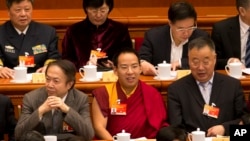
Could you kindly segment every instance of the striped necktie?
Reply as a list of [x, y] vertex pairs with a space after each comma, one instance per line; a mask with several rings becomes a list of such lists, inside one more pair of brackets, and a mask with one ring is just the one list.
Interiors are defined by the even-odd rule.
[[248, 37], [246, 45], [246, 51], [245, 54], [246, 52], [245, 57], [245, 64], [246, 68], [250, 68], [250, 27], [248, 30]]

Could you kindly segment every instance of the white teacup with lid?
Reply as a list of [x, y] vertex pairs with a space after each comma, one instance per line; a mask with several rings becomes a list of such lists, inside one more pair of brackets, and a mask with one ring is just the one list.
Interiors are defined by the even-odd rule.
[[[89, 64], [91, 65], [86, 65], [79, 69], [79, 73], [82, 77], [82, 79], [83, 77], [85, 81], [96, 81], [98, 79], [97, 76], [97, 66], [95, 65]], [[83, 73], [84, 71], [84, 75]]]
[[164, 59], [163, 63], [159, 63], [158, 66], [158, 73], [157, 77], [160, 79], [165, 80], [163, 79], [168, 79], [172, 76], [170, 75], [171, 69], [171, 64], [167, 63], [166, 62]]
[[241, 78], [242, 76], [242, 63], [240, 62], [233, 62], [231, 63], [230, 63], [225, 66], [225, 70], [227, 73], [229, 75], [235, 78]]
[[188, 140], [192, 141], [205, 141], [205, 132], [204, 131], [200, 131], [200, 128], [197, 128], [197, 130], [192, 132], [191, 133], [191, 139]]
[[24, 64], [24, 63], [20, 61], [19, 64], [20, 65], [13, 68], [14, 70], [14, 74], [13, 78], [15, 82], [24, 82], [28, 81], [27, 76], [27, 68]]
[[117, 133], [114, 137], [113, 135], [113, 140], [122, 141], [130, 141], [130, 136], [131, 134], [130, 133], [126, 133], [125, 130], [121, 130], [123, 131], [121, 133]]

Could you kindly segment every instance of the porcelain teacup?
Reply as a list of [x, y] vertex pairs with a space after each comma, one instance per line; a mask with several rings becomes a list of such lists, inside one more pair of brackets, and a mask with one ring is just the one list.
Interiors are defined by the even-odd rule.
[[84, 67], [79, 69], [79, 73], [85, 81], [93, 81], [97, 80], [97, 66], [93, 65], [84, 65], [86, 66], [82, 66]]
[[242, 63], [240, 62], [232, 62], [234, 63], [230, 63], [225, 66], [225, 70], [227, 73], [229, 75], [235, 78], [241, 78], [242, 76]]

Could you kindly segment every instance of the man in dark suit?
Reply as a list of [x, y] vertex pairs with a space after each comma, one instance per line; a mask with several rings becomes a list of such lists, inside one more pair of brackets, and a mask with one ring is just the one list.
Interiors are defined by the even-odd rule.
[[13, 104], [12, 103], [9, 97], [5, 96], [0, 94], [0, 126], [0, 140], [3, 140], [4, 138], [4, 134], [8, 134], [8, 137], [9, 141], [14, 141], [14, 131], [16, 124], [17, 121], [15, 117]]
[[24, 132], [31, 130], [35, 130], [43, 134], [48, 134], [57, 135], [61, 137], [65, 134], [65, 137], [72, 133], [83, 137], [87, 141], [91, 140], [94, 135], [94, 131], [92, 125], [89, 108], [88, 96], [82, 92], [74, 88], [76, 71], [74, 64], [72, 62], [65, 60], [58, 60], [49, 63], [45, 73], [46, 79], [45, 87], [39, 88], [30, 92], [24, 95], [23, 102], [22, 112], [15, 129], [15, 136], [18, 140]]
[[242, 62], [244, 65], [245, 63], [246, 46], [249, 33], [248, 31], [250, 24], [250, 1], [248, 0], [236, 0], [236, 5], [239, 15], [232, 17], [226, 19], [214, 24], [213, 28], [212, 29], [211, 37], [215, 44], [217, 57], [217, 62], [216, 69], [224, 69], [226, 64], [232, 62]]
[[169, 86], [168, 91], [168, 96], [167, 105], [168, 109], [169, 121], [170, 125], [177, 126], [183, 126], [186, 131], [189, 132], [196, 130], [198, 128], [203, 131], [205, 131], [207, 136], [225, 135], [229, 135], [229, 125], [234, 124], [239, 124], [242, 115], [245, 107], [245, 102], [242, 87], [240, 81], [236, 79], [226, 75], [215, 72], [214, 69], [216, 62], [216, 56], [214, 43], [208, 38], [201, 37], [191, 41], [188, 48], [188, 59], [191, 71], [192, 73], [174, 82]]
[[186, 2], [174, 2], [169, 8], [168, 13], [169, 25], [165, 25], [160, 27], [153, 28], [145, 33], [144, 40], [141, 47], [139, 52], [141, 59], [142, 70], [144, 75], [156, 75], [156, 71], [154, 67], [161, 63], [165, 60], [167, 63], [171, 63], [173, 70], [180, 68], [184, 69], [188, 68], [187, 53], [187, 45], [191, 40], [201, 36], [209, 36], [207, 32], [197, 29], [197, 14], [193, 6]]
[[19, 56], [24, 56], [26, 55], [34, 57], [34, 63], [28, 68], [28, 72], [33, 72], [37, 71], [40, 72], [45, 70], [46, 66], [49, 62], [54, 60], [60, 58], [60, 55], [57, 49], [57, 44], [58, 40], [55, 29], [49, 26], [45, 25], [32, 21], [33, 0], [6, 0], [6, 4], [8, 9], [9, 17], [10, 15], [10, 20], [3, 24], [0, 28], [0, 78], [11, 78], [13, 75], [13, 67], [19, 65]]

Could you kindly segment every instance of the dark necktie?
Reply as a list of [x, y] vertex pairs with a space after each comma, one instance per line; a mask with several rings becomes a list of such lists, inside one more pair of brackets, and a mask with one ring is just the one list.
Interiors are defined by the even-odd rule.
[[22, 33], [20, 35], [20, 49], [22, 47], [23, 43], [23, 42], [25, 35], [26, 34]]
[[62, 129], [63, 120], [62, 113], [60, 110], [55, 109], [53, 114], [52, 117], [52, 134], [56, 134], [61, 133]]
[[246, 51], [245, 54], [246, 52], [245, 57], [245, 64], [246, 68], [250, 68], [250, 29], [249, 27], [248, 32], [249, 33], [246, 45]]

